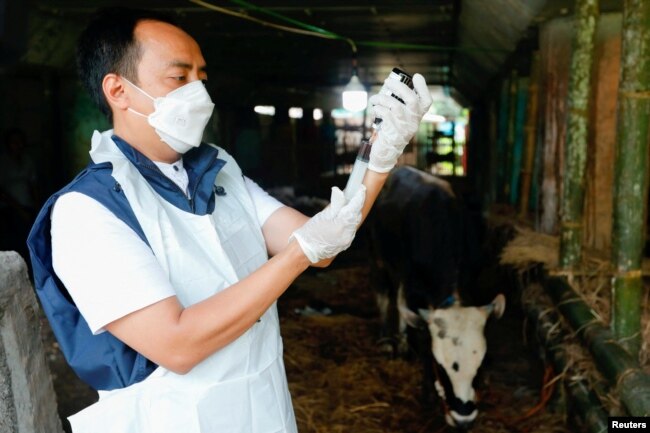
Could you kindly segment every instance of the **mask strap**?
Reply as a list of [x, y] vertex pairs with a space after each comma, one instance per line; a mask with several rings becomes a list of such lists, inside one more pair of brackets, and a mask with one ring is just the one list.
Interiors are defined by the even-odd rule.
[[140, 92], [146, 96], [153, 101], [155, 100], [155, 99], [143, 90], [131, 82], [126, 78], [122, 76], [120, 77], [124, 80]]
[[128, 111], [142, 117], [147, 118], [148, 118], [148, 116], [141, 113], [129, 107], [127, 110]]

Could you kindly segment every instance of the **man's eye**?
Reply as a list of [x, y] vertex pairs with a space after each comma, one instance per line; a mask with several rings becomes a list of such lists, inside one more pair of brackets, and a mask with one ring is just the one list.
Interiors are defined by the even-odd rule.
[[176, 80], [177, 81], [186, 81], [186, 77], [184, 76], [177, 76], [172, 78]]

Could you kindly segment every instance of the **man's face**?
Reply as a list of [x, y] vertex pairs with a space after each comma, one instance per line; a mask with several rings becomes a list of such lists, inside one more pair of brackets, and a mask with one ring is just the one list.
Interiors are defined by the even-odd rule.
[[[135, 36], [140, 45], [141, 51], [141, 58], [137, 68], [138, 86], [154, 98], [164, 96], [170, 92], [184, 85], [194, 81], [207, 79], [206, 64], [199, 47], [195, 40], [181, 29], [166, 23], [155, 21], [143, 21], [137, 24], [135, 31]], [[152, 101], [132, 87], [127, 85], [127, 90], [130, 94], [133, 109], [147, 115], [153, 112]]]

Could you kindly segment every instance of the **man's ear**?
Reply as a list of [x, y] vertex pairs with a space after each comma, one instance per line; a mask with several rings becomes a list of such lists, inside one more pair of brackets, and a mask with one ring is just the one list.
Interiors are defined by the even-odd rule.
[[124, 82], [117, 74], [109, 73], [104, 78], [102, 81], [102, 90], [105, 98], [112, 111], [121, 110], [125, 110], [130, 107], [130, 101], [127, 92], [125, 92], [125, 86]]

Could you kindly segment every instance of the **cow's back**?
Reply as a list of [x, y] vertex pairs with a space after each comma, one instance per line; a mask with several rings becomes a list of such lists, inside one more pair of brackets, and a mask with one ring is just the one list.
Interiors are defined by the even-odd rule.
[[457, 201], [449, 184], [445, 181], [410, 167], [400, 167], [391, 172], [382, 192], [378, 198], [368, 222], [371, 239], [371, 247], [374, 261], [387, 269], [394, 284], [404, 283], [407, 289], [408, 303], [412, 305], [439, 304], [456, 288], [461, 250], [461, 240], [460, 231], [461, 219]]

